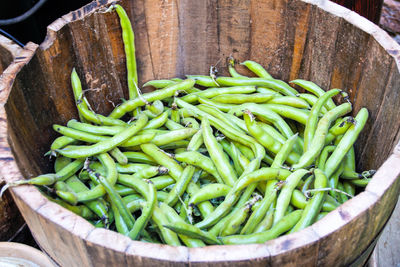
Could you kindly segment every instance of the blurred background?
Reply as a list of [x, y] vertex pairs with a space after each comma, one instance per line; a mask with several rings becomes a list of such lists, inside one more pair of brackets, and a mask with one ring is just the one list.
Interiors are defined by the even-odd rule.
[[[62, 0], [6, 0], [2, 0], [0, 11], [0, 29], [10, 34], [23, 44], [25, 44], [30, 41], [40, 44], [44, 40], [46, 33], [46, 27], [58, 18], [91, 2], [91, 0], [70, 0], [66, 1]], [[18, 23], [7, 25], [1, 25], [3, 20], [14, 18], [19, 16], [31, 9], [40, 2], [43, 2], [38, 10], [26, 19]]]
[[[23, 44], [32, 41], [39, 44], [44, 40], [46, 33], [46, 27], [52, 22], [63, 15], [84, 5], [88, 4], [92, 0], [71, 0], [67, 1], [53, 0], [19, 0], [3, 1], [0, 11], [0, 29], [10, 34]], [[400, 0], [332, 0], [335, 2], [356, 12], [379, 25], [389, 33], [396, 41], [400, 43]], [[36, 6], [40, 6], [38, 10], [31, 15], [26, 19], [20, 22], [7, 25], [2, 25], [5, 20], [11, 19], [19, 16], [30, 10]]]

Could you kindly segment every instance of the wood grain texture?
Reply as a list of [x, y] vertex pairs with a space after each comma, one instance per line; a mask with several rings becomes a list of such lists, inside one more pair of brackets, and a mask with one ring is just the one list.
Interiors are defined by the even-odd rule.
[[[363, 106], [368, 106], [371, 118], [356, 147], [358, 156], [363, 158], [358, 167], [365, 169], [379, 169], [365, 192], [347, 202], [312, 226], [297, 233], [272, 240], [264, 244], [235, 246], [214, 246], [193, 249], [137, 242], [114, 232], [95, 228], [80, 218], [44, 198], [34, 187], [24, 186], [12, 190], [16, 202], [40, 246], [61, 265], [68, 266], [128, 265], [143, 266], [328, 266], [346, 265], [364, 259], [376, 242], [376, 238], [389, 218], [397, 200], [400, 187], [400, 158], [398, 141], [400, 137], [400, 109], [397, 103], [399, 82], [399, 46], [389, 39], [383, 31], [343, 8], [328, 1], [307, 0], [243, 1], [210, 0], [206, 1], [153, 0], [139, 1], [120, 0], [134, 24], [140, 85], [151, 79], [178, 77], [193, 73], [208, 74], [211, 65], [216, 65], [222, 75], [227, 74], [225, 57], [232, 55], [240, 61], [251, 59], [261, 63], [275, 76], [286, 81], [297, 78], [312, 80], [325, 89], [339, 87], [350, 93], [356, 112]], [[72, 118], [77, 118], [69, 79], [72, 68], [76, 68], [92, 107], [95, 111], [106, 114], [127, 95], [125, 62], [118, 18], [114, 13], [104, 13], [105, 8], [112, 0], [99, 0], [64, 16], [49, 26], [46, 40], [39, 47], [30, 43], [23, 52], [27, 55], [14, 67], [19, 71], [10, 73], [8, 80], [0, 83], [5, 93], [0, 95], [3, 103], [0, 113], [1, 174], [9, 181], [26, 178], [51, 170], [52, 162], [42, 157], [55, 135], [51, 129], [53, 123], [65, 123]], [[243, 68], [239, 68], [243, 73], [250, 74]]]
[[[16, 205], [13, 200], [10, 192], [6, 192], [0, 200], [0, 241], [8, 241], [23, 227], [25, 223]], [[23, 51], [22, 48], [4, 36], [0, 35], [0, 75], [1, 85], [4, 81], [5, 86], [0, 87], [0, 99], [4, 100], [7, 96], [7, 88], [10, 88], [10, 82], [8, 79], [10, 73], [16, 73], [21, 66], [16, 63], [12, 64], [15, 59], [19, 57], [21, 52]], [[8, 145], [5, 139], [1, 139], [4, 140], [0, 145], [0, 159], [3, 161], [8, 161], [13, 159], [8, 157], [3, 153], [7, 151]], [[0, 188], [6, 184], [3, 176], [0, 176]], [[0, 118], [4, 118], [4, 112]], [[5, 127], [5, 122], [3, 122], [3, 127]], [[24, 239], [20, 240], [24, 242]]]
[[0, 76], [3, 72], [12, 62], [18, 55], [22, 50], [22, 48], [11, 40], [0, 34]]

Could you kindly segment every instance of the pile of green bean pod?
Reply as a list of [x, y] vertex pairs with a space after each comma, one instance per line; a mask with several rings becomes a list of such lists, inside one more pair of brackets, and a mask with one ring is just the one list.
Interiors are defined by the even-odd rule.
[[[133, 35], [127, 15], [117, 4], [110, 9], [116, 9], [120, 17], [127, 58], [129, 99], [120, 104], [107, 116], [95, 114], [84, 96], [78, 73], [73, 69], [71, 80], [79, 118], [70, 120], [66, 125], [54, 125], [53, 129], [61, 135], [51, 145], [49, 155], [56, 157], [53, 172], [9, 185], [34, 184], [50, 199], [84, 218], [94, 225], [116, 231], [132, 239], [175, 246], [201, 247], [205, 245], [263, 243], [281, 235], [298, 231], [314, 223], [362, 190], [375, 171], [356, 172], [354, 145], [368, 118], [368, 111], [363, 107], [352, 117], [352, 106], [343, 90], [333, 89], [325, 91], [312, 82], [299, 79], [289, 82], [301, 89], [301, 93], [287, 83], [274, 78], [259, 64], [250, 60], [240, 63], [255, 75], [249, 77], [239, 74], [235, 67], [235, 61], [230, 59], [228, 69], [231, 77], [217, 77], [214, 72], [209, 75], [187, 75], [186, 79], [151, 80], [142, 87], [152, 87], [153, 91], [142, 94], [137, 89], [136, 61], [134, 57]], [[340, 104], [335, 104], [331, 97], [340, 96]]]

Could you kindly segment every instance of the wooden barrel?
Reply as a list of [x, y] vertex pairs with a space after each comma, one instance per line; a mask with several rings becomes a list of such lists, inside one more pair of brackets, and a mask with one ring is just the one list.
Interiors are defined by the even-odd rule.
[[[22, 217], [9, 192], [6, 192], [0, 200], [0, 241], [7, 241], [14, 238], [18, 233], [18, 232], [23, 230], [25, 223]], [[9, 39], [0, 34], [0, 78], [8, 75], [12, 68], [7, 69], [13, 61], [23, 49]], [[0, 175], [0, 188], [5, 184], [4, 177]], [[1, 149], [9, 149], [7, 144], [1, 144]], [[3, 91], [3, 87], [0, 87], [0, 95], [2, 96], [6, 90]], [[2, 158], [2, 160], [7, 160], [7, 158]]]
[[[260, 244], [233, 246], [211, 246], [203, 248], [188, 248], [138, 242], [111, 231], [94, 228], [90, 223], [44, 198], [34, 186], [23, 186], [12, 189], [15, 200], [40, 246], [61, 266], [111, 266], [116, 265], [153, 266], [330, 266], [361, 265], [365, 262], [396, 203], [400, 186], [400, 147], [399, 141], [400, 109], [398, 103], [400, 82], [399, 63], [400, 47], [377, 26], [351, 11], [329, 1], [306, 0], [191, 1], [168, 0], [158, 1], [120, 1], [131, 18], [135, 32], [140, 84], [152, 79], [182, 77], [186, 74], [208, 74], [210, 65], [217, 65], [221, 75], [227, 74], [225, 58], [231, 54], [239, 60], [253, 59], [264, 65], [273, 76], [287, 81], [297, 78], [312, 80], [324, 88], [342, 88], [349, 93], [356, 114], [361, 107], [368, 107], [370, 118], [356, 145], [358, 169], [379, 169], [365, 191], [348, 201], [313, 225], [301, 231]], [[64, 16], [49, 26], [46, 40], [39, 46], [31, 43], [26, 46], [22, 67], [16, 75], [2, 85], [9, 95], [1, 99], [0, 120], [1, 144], [10, 148], [1, 150], [1, 173], [9, 182], [51, 171], [52, 162], [43, 157], [55, 135], [52, 129], [52, 123], [66, 123], [69, 119], [77, 118], [70, 82], [70, 73], [73, 67], [86, 76], [82, 80], [84, 88], [101, 88], [87, 93], [96, 112], [107, 114], [113, 108], [111, 102], [119, 103], [121, 97], [127, 97], [125, 61], [118, 18], [115, 13], [104, 13], [105, 7], [113, 0], [99, 0]]]

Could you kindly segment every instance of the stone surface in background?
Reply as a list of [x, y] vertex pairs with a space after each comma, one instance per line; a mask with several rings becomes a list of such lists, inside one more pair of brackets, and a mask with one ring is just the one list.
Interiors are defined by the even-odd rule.
[[380, 26], [385, 30], [399, 43], [400, 43], [400, 1], [398, 0], [385, 0], [382, 8], [380, 22]]

